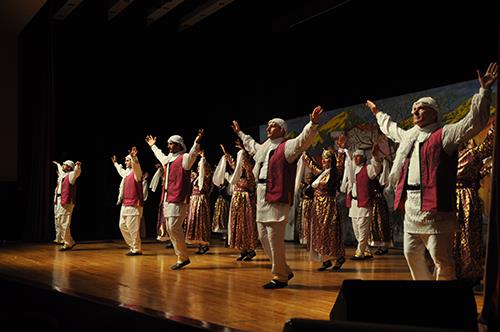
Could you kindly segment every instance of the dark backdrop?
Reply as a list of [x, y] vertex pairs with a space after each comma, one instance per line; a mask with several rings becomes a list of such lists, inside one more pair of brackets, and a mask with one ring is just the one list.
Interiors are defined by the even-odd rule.
[[[82, 161], [82, 175], [78, 182], [78, 201], [73, 216], [72, 233], [77, 241], [120, 238], [116, 200], [120, 179], [109, 159], [115, 153], [121, 163], [130, 146], [137, 145], [142, 168], [152, 174], [156, 160], [144, 140], [146, 133], [158, 136], [158, 146], [166, 152], [166, 139], [173, 134], [182, 134], [188, 146], [192, 143], [198, 128], [205, 128], [207, 134], [202, 143], [208, 159], [214, 167], [221, 154], [218, 146], [221, 142], [233, 150], [234, 135], [230, 128], [231, 119], [238, 119], [244, 131], [257, 138], [259, 125], [274, 117], [291, 118], [308, 114], [318, 103], [327, 110], [435, 87], [476, 78], [475, 69], [483, 69], [497, 58], [498, 28], [498, 5], [489, 2], [465, 1], [446, 6], [434, 1], [290, 1], [238, 0], [187, 30], [178, 32], [178, 21], [189, 9], [204, 2], [187, 0], [183, 6], [151, 25], [146, 25], [146, 13], [160, 1], [138, 0], [113, 20], [107, 21], [107, 1], [85, 0], [66, 20], [53, 20], [53, 15], [64, 1], [49, 0], [20, 36], [19, 180], [10, 200], [15, 208], [5, 239], [48, 241], [54, 235], [51, 202], [56, 179], [53, 160], [63, 161], [69, 159]], [[153, 235], [158, 195], [152, 194], [145, 209], [149, 235]]]

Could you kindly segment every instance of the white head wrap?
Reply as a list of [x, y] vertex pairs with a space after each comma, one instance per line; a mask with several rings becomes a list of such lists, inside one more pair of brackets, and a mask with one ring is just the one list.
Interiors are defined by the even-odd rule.
[[74, 169], [74, 165], [75, 165], [73, 161], [69, 160], [65, 160], [67, 161], [64, 161], [63, 165], [66, 165], [72, 168], [73, 169]]
[[268, 125], [272, 123], [273, 123], [279, 126], [284, 131], [284, 135], [282, 136], [286, 135], [287, 131], [287, 125], [285, 121], [283, 119], [279, 118], [275, 118], [268, 121]]
[[132, 160], [132, 156], [129, 154], [124, 158], [127, 160]]
[[437, 122], [440, 123], [441, 121], [441, 113], [440, 108], [437, 102], [434, 98], [430, 97], [422, 97], [413, 103], [412, 110], [412, 111], [417, 109], [417, 108], [422, 106], [427, 107], [432, 109], [436, 112], [437, 116]]
[[365, 151], [360, 149], [358, 149], [353, 153], [353, 157], [357, 155], [359, 155], [365, 157], [366, 155], [365, 156]]
[[182, 149], [180, 150], [185, 151], [186, 149], [186, 147], [184, 143], [183, 138], [179, 135], [173, 135], [168, 139], [168, 143], [176, 143], [180, 145]]

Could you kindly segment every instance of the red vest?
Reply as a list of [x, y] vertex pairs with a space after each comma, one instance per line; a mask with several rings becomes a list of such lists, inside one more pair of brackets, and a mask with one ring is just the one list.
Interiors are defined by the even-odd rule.
[[296, 162], [290, 163], [286, 160], [284, 152], [285, 150], [285, 142], [281, 142], [275, 150], [271, 152], [271, 156], [269, 158], [265, 200], [270, 203], [278, 203], [276, 202], [293, 204], [294, 188], [296, 169]]
[[123, 198], [122, 205], [127, 206], [143, 206], [143, 194], [142, 181], [136, 181], [134, 172], [131, 172], [124, 180]]
[[[367, 208], [371, 207], [373, 196], [374, 191], [373, 190], [373, 180], [370, 179], [367, 172], [367, 165], [364, 165], [361, 170], [361, 171], [356, 174], [356, 178], [357, 200], [357, 206]], [[350, 191], [346, 198], [346, 207], [349, 208], [351, 207], [352, 195]]]
[[[170, 203], [181, 203], [185, 202], [189, 199], [190, 189], [190, 172], [183, 169], [182, 164], [183, 156], [179, 155], [174, 161], [170, 163], [169, 169], [169, 173], [167, 175], [167, 165], [164, 166], [164, 171], [166, 178], [168, 175], [167, 202]], [[165, 187], [163, 187], [161, 202], [163, 203], [165, 192]]]
[[61, 205], [69, 204], [71, 203], [75, 204], [76, 192], [76, 185], [71, 185], [70, 180], [69, 182], [69, 177], [68, 175], [63, 178], [61, 186]]
[[[455, 210], [456, 202], [456, 195], [455, 190], [456, 184], [457, 162], [457, 153], [450, 157], [444, 150], [442, 144], [442, 128], [439, 128], [422, 144], [419, 152], [420, 158], [421, 184], [421, 211], [438, 212], [450, 212]], [[404, 195], [406, 192], [406, 187], [409, 159], [408, 155], [402, 171], [400, 180], [396, 189], [394, 204], [395, 209], [404, 208]]]

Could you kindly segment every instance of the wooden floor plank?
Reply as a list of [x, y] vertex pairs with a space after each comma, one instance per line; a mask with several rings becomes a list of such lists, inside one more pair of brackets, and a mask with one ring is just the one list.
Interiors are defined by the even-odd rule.
[[[138, 306], [151, 309], [171, 315], [179, 316], [247, 331], [282, 331], [284, 322], [293, 317], [320, 319], [329, 319], [329, 315], [344, 279], [387, 280], [410, 280], [410, 275], [402, 251], [398, 249], [391, 249], [388, 255], [378, 256], [368, 261], [353, 261], [348, 259], [340, 272], [316, 272], [319, 263], [309, 261], [307, 252], [302, 246], [287, 242], [287, 259], [295, 274], [288, 287], [280, 290], [265, 290], [260, 287], [270, 279], [270, 263], [260, 249], [252, 262], [236, 262], [239, 252], [225, 247], [220, 243], [212, 246], [206, 255], [195, 255], [196, 248], [190, 249], [192, 263], [182, 270], [172, 271], [169, 267], [176, 262], [173, 249], [166, 249], [164, 244], [149, 240], [143, 244], [144, 256], [126, 257], [127, 248], [121, 241], [109, 242], [79, 243], [72, 251], [58, 252], [58, 247], [50, 244], [6, 244], [0, 250], [0, 273], [13, 278], [19, 278], [45, 284], [56, 289], [109, 300], [131, 307]], [[482, 306], [483, 296], [478, 294], [476, 300], [479, 311]], [[354, 248], [347, 248], [347, 258], [354, 253]]]

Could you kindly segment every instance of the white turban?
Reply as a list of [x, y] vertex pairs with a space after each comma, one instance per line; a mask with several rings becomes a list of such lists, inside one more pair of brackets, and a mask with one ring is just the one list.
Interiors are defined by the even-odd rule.
[[168, 143], [175, 143], [179, 144], [182, 148], [182, 151], [185, 151], [186, 149], [186, 147], [184, 143], [183, 138], [179, 135], [173, 135], [168, 139]]
[[67, 161], [64, 161], [63, 165], [66, 165], [72, 168], [73, 169], [74, 169], [74, 165], [75, 165], [73, 161], [69, 160], [65, 160]]
[[430, 97], [422, 97], [415, 102], [413, 103], [412, 110], [416, 110], [417, 108], [422, 106], [427, 107], [433, 109], [436, 113], [438, 122], [442, 121], [441, 120], [441, 113], [440, 108], [437, 102], [434, 98]]
[[276, 124], [277, 125], [284, 131], [284, 135], [286, 135], [287, 131], [287, 127], [286, 123], [283, 119], [279, 118], [276, 118], [269, 120], [268, 125], [272, 123]]
[[127, 160], [132, 160], [132, 156], [129, 154], [124, 158]]
[[365, 154], [364, 150], [358, 149], [353, 153], [353, 156], [359, 155], [365, 157]]

